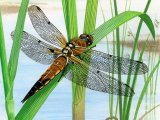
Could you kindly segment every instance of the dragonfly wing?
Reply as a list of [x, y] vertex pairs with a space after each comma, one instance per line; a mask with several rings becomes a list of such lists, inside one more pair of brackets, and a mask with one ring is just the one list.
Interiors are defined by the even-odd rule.
[[48, 42], [52, 43], [54, 45], [61, 47], [63, 44], [65, 47], [66, 43], [66, 40], [60, 31], [51, 23], [43, 12], [38, 6], [33, 5], [28, 8], [29, 16], [33, 25], [33, 26], [38, 34], [39, 34], [41, 38], [42, 38]]
[[[114, 72], [114, 74], [129, 74], [129, 70], [131, 69], [131, 74], [146, 74], [144, 73], [148, 72], [148, 68], [146, 64], [139, 61], [132, 60], [128, 58], [125, 58], [112, 55], [104, 53], [99, 51], [93, 50], [88, 50], [88, 51], [81, 54], [80, 57], [82, 59], [89, 64], [90, 62], [90, 66], [91, 66], [99, 70], [103, 70], [102, 71], [111, 73]], [[118, 64], [122, 65], [121, 66], [121, 71], [118, 70]], [[132, 68], [130, 68], [130, 64], [132, 63]], [[137, 72], [136, 68], [139, 67], [138, 71]], [[90, 56], [91, 53], [91, 58]]]
[[71, 70], [67, 73], [65, 77], [75, 83], [81, 86], [86, 87], [93, 90], [107, 93], [112, 94], [124, 96], [133, 96], [134, 94], [134, 92], [131, 87], [130, 87], [126, 84], [119, 81], [103, 72], [102, 72], [91, 67], [88, 68], [88, 67], [80, 63], [73, 63], [72, 67], [71, 65]]
[[[23, 30], [22, 37], [21, 50], [29, 57], [35, 61], [41, 63], [41, 64], [45, 64], [47, 65], [52, 63], [54, 59], [56, 59], [58, 55], [58, 53], [57, 55], [54, 51], [55, 48], [52, 46], [38, 39], [32, 35], [24, 31]], [[12, 40], [14, 36], [14, 30], [11, 34]]]

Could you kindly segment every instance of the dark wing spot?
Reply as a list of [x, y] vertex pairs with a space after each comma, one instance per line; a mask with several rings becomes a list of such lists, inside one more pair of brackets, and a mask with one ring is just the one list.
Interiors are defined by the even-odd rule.
[[38, 44], [39, 43], [42, 41], [38, 40]]
[[137, 63], [142, 64], [144, 63], [140, 61], [136, 61]]
[[42, 10], [37, 6], [36, 6], [39, 11]]
[[50, 21], [46, 22], [49, 24], [50, 24]]
[[54, 54], [54, 50], [49, 48], [48, 48], [52, 54], [53, 52]]

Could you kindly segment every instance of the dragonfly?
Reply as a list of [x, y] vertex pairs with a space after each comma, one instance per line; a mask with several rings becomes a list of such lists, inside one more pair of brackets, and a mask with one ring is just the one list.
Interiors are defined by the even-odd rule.
[[[145, 74], [148, 70], [148, 68], [146, 64], [142, 62], [112, 55], [88, 48], [92, 44], [94, 40], [93, 35], [89, 34], [81, 34], [79, 37], [75, 38], [68, 42], [61, 32], [51, 23], [44, 13], [38, 6], [33, 5], [28, 8], [28, 13], [32, 24], [34, 28], [39, 35], [42, 39], [42, 41], [29, 33], [23, 31], [22, 36], [21, 50], [30, 58], [39, 63], [46, 65], [51, 65], [41, 76], [38, 80], [29, 91], [26, 95], [22, 101], [22, 103], [29, 99], [32, 96], [42, 89], [47, 85], [61, 72], [65, 73], [64, 77], [70, 80], [78, 85], [88, 88], [92, 90], [98, 91], [106, 93], [129, 97], [134, 95], [134, 90], [128, 85], [111, 76], [106, 73], [110, 73], [126, 75], [130, 73], [131, 75], [137, 74], [137, 75], [141, 74]], [[14, 36], [14, 30], [11, 34], [12, 40]], [[118, 69], [118, 66], [120, 66], [121, 70]], [[132, 64], [132, 67], [129, 66]], [[137, 70], [137, 66], [139, 69]]]

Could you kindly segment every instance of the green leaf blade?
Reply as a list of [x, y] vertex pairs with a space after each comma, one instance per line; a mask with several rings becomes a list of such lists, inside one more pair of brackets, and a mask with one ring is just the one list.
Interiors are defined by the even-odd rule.
[[14, 106], [13, 93], [11, 91], [9, 76], [7, 61], [7, 59], [5, 45], [4, 35], [3, 26], [1, 12], [0, 14], [0, 53], [1, 65], [3, 80], [4, 91], [5, 97], [5, 107], [8, 119], [13, 120], [14, 120]]
[[21, 41], [22, 33], [24, 26], [26, 15], [29, 2], [29, 0], [22, 0], [18, 15], [17, 23], [16, 24], [15, 33], [14, 35], [12, 48], [9, 61], [8, 68], [10, 79], [10, 83], [12, 87], [13, 85], [14, 79], [16, 74], [18, 63], [19, 54], [21, 45]]
[[121, 25], [130, 20], [134, 18], [139, 16], [147, 25], [153, 37], [155, 37], [154, 27], [152, 22], [149, 16], [143, 13], [139, 12], [131, 11], [126, 11], [128, 12], [124, 12], [113, 18], [107, 21], [96, 29], [93, 33], [90, 34], [92, 34], [94, 39], [93, 44], [89, 47], [91, 48], [95, 46], [99, 41], [111, 32], [117, 28]]
[[159, 60], [156, 65], [155, 65], [148, 78], [147, 77], [147, 81], [145, 83], [141, 92], [141, 94], [138, 100], [137, 107], [136, 105], [136, 110], [134, 111], [136, 111], [134, 115], [134, 120], [138, 119], [137, 118], [138, 112], [140, 107], [145, 94], [148, 89], [148, 86], [151, 81], [153, 76], [155, 72], [159, 67], [160, 63], [160, 60]]

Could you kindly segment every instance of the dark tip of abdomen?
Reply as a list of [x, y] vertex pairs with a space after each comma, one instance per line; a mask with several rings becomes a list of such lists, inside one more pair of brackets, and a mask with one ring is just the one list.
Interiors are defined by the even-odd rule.
[[34, 95], [36, 90], [38, 89], [36, 85], [34, 85], [30, 90], [28, 93], [21, 102], [23, 103], [32, 96]]
[[24, 103], [27, 99], [31, 97], [28, 93], [21, 102]]
[[21, 102], [23, 103], [32, 96], [38, 91], [41, 89], [39, 88], [45, 85], [45, 84], [39, 80], [38, 80], [30, 90], [28, 93]]

